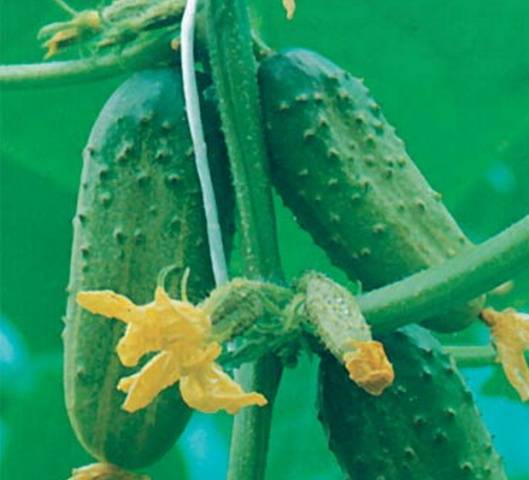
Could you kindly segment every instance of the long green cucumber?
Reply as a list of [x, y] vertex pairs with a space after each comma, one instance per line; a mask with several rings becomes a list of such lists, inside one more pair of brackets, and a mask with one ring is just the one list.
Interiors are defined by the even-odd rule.
[[[369, 290], [398, 280], [408, 275], [438, 264], [470, 247], [470, 243], [441, 201], [441, 195], [433, 190], [406, 152], [404, 146], [361, 81], [315, 53], [306, 50], [296, 49], [273, 55], [261, 63], [259, 73], [264, 116], [267, 127], [267, 139], [273, 180], [286, 205], [293, 211], [300, 225], [311, 233], [316, 243], [325, 249], [332, 261]], [[481, 302], [477, 301], [465, 306], [456, 306], [451, 314], [428, 321], [427, 325], [441, 331], [460, 329], [474, 319]]]
[[440, 344], [425, 330], [418, 327], [409, 327], [387, 335], [382, 341], [395, 370], [395, 382], [379, 397], [373, 397], [356, 386], [348, 377], [344, 368], [330, 355], [323, 358], [320, 365], [319, 392], [320, 419], [326, 431], [330, 447], [348, 478], [355, 480], [501, 480], [506, 478], [500, 458], [492, 446], [491, 437], [480, 417], [470, 391], [466, 386], [452, 359], [442, 352]]
[[[180, 76], [167, 68], [137, 73], [119, 87], [103, 108], [93, 128], [84, 153], [84, 163], [74, 225], [74, 233], [66, 323], [64, 334], [66, 407], [75, 433], [86, 450], [97, 459], [127, 468], [141, 467], [150, 464], [171, 447], [187, 423], [190, 413], [174, 386], [166, 390], [148, 407], [133, 414], [121, 410], [126, 395], [116, 390], [119, 379], [133, 372], [122, 366], [115, 352], [116, 345], [124, 330], [123, 323], [91, 314], [77, 305], [75, 298], [78, 291], [110, 289], [129, 297], [137, 304], [152, 302], [158, 274], [165, 267], [175, 265], [175, 273], [167, 277], [165, 287], [174, 298], [179, 297], [179, 279], [185, 268], [190, 267], [189, 296], [192, 301], [201, 300], [214, 285], [208, 251], [205, 222], [199, 184], [192, 156], [192, 145], [186, 121]], [[226, 225], [231, 224], [233, 201], [229, 183], [226, 155], [214, 107], [208, 105], [204, 110], [214, 180], [217, 188], [221, 217]]]

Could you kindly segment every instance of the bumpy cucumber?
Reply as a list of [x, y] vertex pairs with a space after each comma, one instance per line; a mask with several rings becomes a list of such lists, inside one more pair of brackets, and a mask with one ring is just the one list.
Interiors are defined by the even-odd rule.
[[[296, 49], [274, 55], [262, 62], [259, 73], [273, 180], [286, 205], [293, 211], [301, 226], [309, 231], [317, 243], [326, 250], [332, 261], [355, 279], [361, 280], [365, 289], [372, 289], [398, 280], [410, 274], [437, 264], [469, 247], [470, 243], [441, 201], [441, 196], [431, 188], [406, 152], [404, 146], [361, 81], [322, 57], [310, 51]], [[465, 306], [441, 319], [432, 319], [427, 325], [440, 330], [459, 329], [472, 319], [480, 302]]]
[[[181, 77], [170, 70], [161, 69], [138, 73], [122, 84], [105, 105], [94, 126], [84, 153], [84, 164], [74, 225], [74, 234], [65, 333], [65, 385], [67, 410], [76, 435], [87, 451], [97, 459], [128, 468], [141, 467], [150, 464], [170, 448], [185, 426], [190, 414], [176, 387], [168, 388], [147, 408], [131, 414], [120, 408], [126, 396], [115, 389], [119, 379], [134, 372], [121, 365], [115, 351], [116, 344], [125, 329], [122, 323], [88, 313], [76, 304], [75, 295], [82, 290], [110, 289], [129, 297], [137, 304], [151, 303], [160, 269], [173, 265], [179, 267], [167, 279], [165, 287], [174, 298], [179, 297], [179, 278], [186, 267], [190, 268], [189, 296], [194, 301], [201, 299], [214, 286], [208, 251], [205, 222], [199, 184], [195, 169], [183, 102]], [[230, 194], [224, 146], [215, 115], [215, 108], [210, 105], [204, 111], [214, 179], [218, 190], [221, 218], [230, 223], [230, 213], [233, 202]]]
[[418, 327], [410, 327], [401, 331], [396, 331], [382, 339], [386, 350], [395, 370], [395, 382], [379, 398], [369, 395], [351, 382], [344, 368], [330, 356], [323, 358], [320, 366], [319, 393], [320, 419], [326, 431], [330, 447], [348, 478], [356, 480], [469, 480], [499, 480], [506, 479], [501, 460], [492, 445], [490, 436], [480, 417], [469, 390], [465, 385], [452, 359], [442, 353], [440, 344], [425, 330]]

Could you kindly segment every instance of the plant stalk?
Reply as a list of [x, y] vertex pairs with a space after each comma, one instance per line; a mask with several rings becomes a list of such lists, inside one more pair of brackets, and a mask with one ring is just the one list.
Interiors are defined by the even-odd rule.
[[4, 88], [24, 88], [58, 86], [79, 83], [107, 78], [150, 66], [170, 63], [175, 53], [170, 49], [170, 42], [175, 36], [175, 32], [171, 32], [125, 47], [122, 51], [101, 55], [96, 55], [88, 59], [65, 61], [58, 61], [46, 63], [7, 65], [0, 65], [0, 85]]
[[444, 346], [443, 348], [444, 352], [453, 356], [457, 363], [458, 367], [476, 367], [489, 366], [496, 363], [496, 352], [491, 345], [487, 345], [483, 346]]
[[526, 268], [529, 263], [529, 214], [501, 233], [472, 249], [439, 265], [410, 276], [400, 281], [358, 296], [357, 300], [362, 311], [375, 333], [390, 331], [410, 323], [418, 323], [434, 314], [442, 314], [450, 309], [482, 294], [509, 280]]
[[[274, 212], [268, 170], [268, 164], [261, 122], [255, 59], [253, 55], [252, 40], [246, 4], [243, 0], [208, 0], [206, 14], [206, 26], [208, 50], [214, 83], [217, 90], [222, 123], [228, 149], [235, 189], [245, 273], [246, 278], [279, 282], [283, 281], [277, 242]], [[260, 480], [264, 478], [273, 404], [281, 376], [282, 368], [278, 359], [270, 354], [252, 364], [245, 365], [236, 373], [236, 378], [246, 390], [256, 390], [265, 395], [269, 402], [268, 406], [263, 408], [252, 407], [243, 410], [234, 418], [228, 476], [228, 480]]]

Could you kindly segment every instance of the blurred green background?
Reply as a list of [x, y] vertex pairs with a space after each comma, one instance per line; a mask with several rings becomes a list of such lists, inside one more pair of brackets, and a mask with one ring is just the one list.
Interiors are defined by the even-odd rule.
[[[473, 240], [480, 242], [529, 212], [529, 2], [525, 0], [348, 0], [299, 0], [295, 20], [287, 23], [279, 0], [255, 0], [252, 4], [255, 25], [272, 47], [303, 46], [316, 50], [363, 78], [406, 143], [408, 150]], [[6, 480], [55, 480], [67, 477], [71, 468], [91, 461], [76, 442], [65, 415], [62, 397], [61, 364], [61, 318], [64, 312], [73, 215], [83, 147], [93, 121], [108, 96], [123, 79], [117, 78], [78, 86], [1, 92], [0, 126], [1, 182], [1, 271], [0, 370], [2, 386], [0, 401], [0, 472]], [[303, 359], [296, 370], [286, 371], [275, 412], [268, 479], [335, 479], [342, 478], [329, 453], [315, 414], [315, 359]], [[512, 480], [529, 479], [529, 408], [518, 401], [498, 370], [492, 367], [465, 371]], [[196, 415], [176, 447], [148, 472], [156, 479], [222, 479], [226, 468], [230, 421], [226, 415]], [[66, 17], [51, 0], [0, 0], [0, 63], [40, 62], [43, 53], [34, 37], [40, 26]], [[310, 267], [326, 271], [342, 281], [344, 277], [330, 266], [324, 255], [296, 225], [290, 215], [277, 201], [280, 239], [287, 272], [290, 277]], [[516, 287], [508, 296], [491, 300], [494, 305], [529, 309], [529, 273], [516, 279]], [[486, 333], [479, 326], [464, 335], [467, 339], [486, 341]], [[95, 7], [97, 1], [70, 1], [75, 8]]]

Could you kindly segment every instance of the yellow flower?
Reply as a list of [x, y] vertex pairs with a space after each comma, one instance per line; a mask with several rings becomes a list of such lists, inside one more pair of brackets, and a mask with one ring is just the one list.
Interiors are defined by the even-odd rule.
[[123, 365], [130, 367], [135, 366], [144, 354], [158, 352], [138, 373], [121, 379], [117, 388], [127, 394], [123, 407], [126, 411], [133, 412], [146, 406], [164, 389], [178, 382], [183, 400], [192, 408], [209, 413], [223, 409], [234, 415], [242, 407], [253, 405], [264, 406], [267, 402], [265, 397], [255, 392], [245, 393], [239, 385], [229, 377], [215, 361], [221, 353], [221, 347], [217, 342], [209, 341], [211, 330], [211, 321], [207, 311], [184, 300], [180, 301], [172, 300], [162, 287], [157, 287], [153, 303], [137, 306], [126, 297], [110, 291], [87, 291], [78, 293], [77, 302], [92, 313], [119, 319], [127, 324], [126, 332], [119, 342], [116, 350]]
[[380, 395], [389, 386], [393, 383], [394, 377], [394, 370], [385, 353], [383, 345], [377, 341], [364, 341], [352, 340], [348, 343], [354, 350], [346, 352], [343, 356], [343, 360], [349, 373], [349, 377], [360, 387], [372, 395]]
[[481, 317], [490, 328], [497, 351], [497, 361], [502, 364], [506, 376], [510, 383], [517, 391], [523, 402], [529, 400], [529, 368], [525, 359], [524, 352], [529, 349], [529, 315], [525, 314], [519, 313], [513, 309], [508, 309], [498, 312], [489, 308], [481, 311]]

